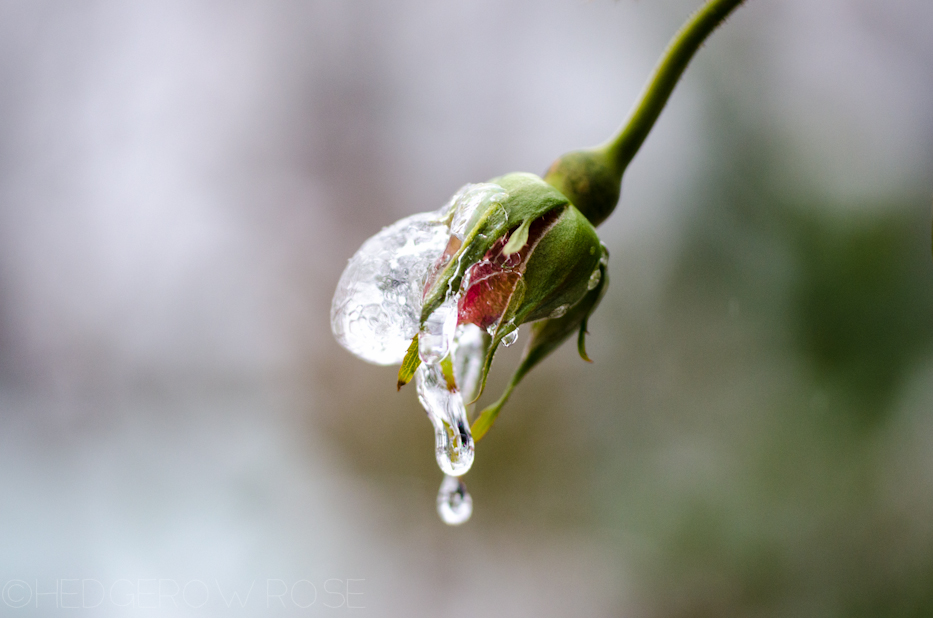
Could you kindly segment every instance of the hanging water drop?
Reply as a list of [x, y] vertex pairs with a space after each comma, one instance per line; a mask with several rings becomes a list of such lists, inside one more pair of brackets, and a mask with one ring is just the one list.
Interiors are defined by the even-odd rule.
[[597, 287], [601, 279], [601, 271], [599, 266], [593, 272], [590, 277], [587, 284], [587, 289], [591, 290]]
[[471, 516], [473, 507], [472, 498], [462, 480], [453, 476], [445, 475], [438, 492], [437, 501], [437, 511], [443, 522], [449, 525], [459, 525], [468, 521]]
[[512, 330], [502, 337], [501, 342], [506, 347], [510, 346], [516, 342], [518, 338], [518, 328], [514, 328], [514, 330]]

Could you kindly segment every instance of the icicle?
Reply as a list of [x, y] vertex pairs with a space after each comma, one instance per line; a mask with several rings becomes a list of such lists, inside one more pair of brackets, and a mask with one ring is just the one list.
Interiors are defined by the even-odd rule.
[[453, 347], [453, 367], [456, 383], [465, 402], [471, 401], [476, 397], [486, 352], [489, 345], [490, 339], [483, 330], [473, 324], [462, 324], [458, 328]]
[[429, 316], [421, 330], [419, 341], [419, 354], [423, 363], [430, 364], [440, 363], [449, 353], [455, 334], [457, 323], [457, 298], [450, 298]]
[[454, 385], [448, 383], [441, 365], [423, 363], [417, 371], [415, 377], [418, 396], [435, 428], [435, 452], [437, 463], [443, 472], [451, 476], [460, 476], [466, 473], [473, 463], [474, 445], [464, 404], [460, 393]]

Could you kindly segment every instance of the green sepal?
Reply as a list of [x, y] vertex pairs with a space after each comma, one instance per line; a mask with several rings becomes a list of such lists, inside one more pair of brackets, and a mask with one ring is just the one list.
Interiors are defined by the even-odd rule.
[[544, 180], [559, 190], [581, 211], [593, 225], [597, 226], [607, 218], [617, 205], [620, 195], [620, 188], [624, 167], [620, 167], [606, 147], [598, 147], [566, 153], [554, 162], [544, 176]]
[[491, 427], [516, 386], [531, 369], [558, 347], [578, 329], [578, 350], [585, 361], [592, 362], [586, 355], [584, 345], [584, 336], [588, 319], [600, 302], [608, 287], [608, 252], [602, 247], [602, 258], [599, 263], [600, 279], [597, 285], [586, 293], [580, 301], [569, 309], [565, 315], [559, 318], [541, 320], [531, 325], [531, 338], [526, 348], [521, 362], [500, 399], [483, 410], [474, 422], [471, 430], [475, 441], [479, 440]]
[[588, 361], [583, 344], [583, 337], [588, 319], [598, 305], [608, 288], [608, 271], [607, 264], [608, 252], [603, 248], [603, 259], [599, 262], [600, 279], [597, 285], [586, 293], [580, 301], [569, 309], [565, 315], [559, 318], [543, 320], [533, 324], [531, 330], [531, 339], [526, 349], [521, 363], [516, 371], [517, 381], [573, 334], [579, 331], [578, 340], [578, 350], [583, 358]]
[[596, 231], [586, 218], [573, 205], [568, 205], [541, 238], [528, 258], [524, 274], [526, 289], [524, 303], [516, 315], [516, 325], [548, 318], [559, 308], [575, 306], [587, 293], [587, 286], [591, 275], [598, 266], [602, 255], [603, 249]]
[[424, 298], [421, 317], [421, 325], [446, 300], [449, 291], [457, 291], [466, 272], [472, 265], [480, 261], [491, 247], [512, 229], [526, 227], [533, 221], [553, 209], [570, 204], [568, 199], [556, 189], [534, 174], [517, 172], [494, 178], [489, 182], [500, 185], [509, 195], [501, 204], [492, 202], [482, 211], [477, 211], [471, 219], [461, 247], [451, 258], [447, 265], [437, 276]]
[[474, 443], [478, 442], [488, 431], [496, 420], [501, 409], [507, 401], [512, 391], [513, 385], [509, 386], [500, 398], [500, 399], [483, 410], [478, 416], [471, 426], [471, 433], [473, 437]]
[[421, 363], [419, 352], [419, 336], [417, 333], [413, 338], [404, 358], [398, 373], [397, 390], [399, 390], [411, 381], [416, 371]]
[[585, 347], [585, 338], [588, 333], [587, 327], [589, 318], [601, 300], [608, 288], [609, 279], [608, 268], [608, 251], [603, 245], [602, 250], [602, 256], [599, 267], [600, 277], [599, 281], [595, 287], [589, 291], [587, 297], [581, 300], [581, 304], [586, 303], [592, 303], [584, 315], [580, 323], [577, 345], [580, 357], [587, 362], [591, 363], [593, 362], [587, 354]]

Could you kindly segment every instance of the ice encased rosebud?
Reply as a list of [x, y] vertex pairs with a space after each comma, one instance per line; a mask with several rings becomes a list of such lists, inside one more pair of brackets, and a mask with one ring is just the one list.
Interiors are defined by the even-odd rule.
[[[475, 185], [466, 185], [441, 210], [411, 216], [386, 228], [365, 242], [344, 271], [332, 304], [332, 326], [336, 338], [344, 347], [367, 361], [379, 364], [400, 364], [399, 386], [417, 377], [419, 396], [436, 428], [438, 461], [444, 471], [454, 476], [464, 473], [472, 460], [472, 438], [465, 422], [467, 404], [481, 393], [497, 345], [513, 342], [519, 324], [535, 321], [553, 326], [533, 329], [534, 365], [584, 322], [596, 304], [591, 302], [594, 276], [599, 277], [606, 254], [591, 223], [559, 191], [533, 174], [514, 173]], [[451, 362], [452, 371], [443, 368], [444, 362]]]

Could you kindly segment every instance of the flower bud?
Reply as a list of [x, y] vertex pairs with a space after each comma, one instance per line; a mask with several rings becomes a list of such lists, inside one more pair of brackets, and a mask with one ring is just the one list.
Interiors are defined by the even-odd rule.
[[563, 343], [573, 332], [578, 332], [578, 352], [583, 359], [590, 362], [585, 350], [585, 337], [588, 319], [599, 303], [608, 287], [608, 253], [603, 246], [598, 268], [591, 275], [587, 285], [588, 290], [580, 301], [570, 307], [564, 315], [535, 322], [531, 327], [531, 339], [526, 348], [521, 362], [500, 399], [482, 411], [472, 425], [473, 440], [478, 441], [488, 430], [509, 398], [513, 389], [532, 368]]
[[511, 343], [519, 325], [531, 321], [560, 318], [581, 301], [590, 289], [590, 284], [603, 256], [603, 250], [592, 224], [558, 191], [535, 175], [514, 173], [492, 180], [507, 193], [499, 202], [489, 202], [471, 214], [462, 243], [452, 237], [447, 249], [438, 261], [426, 285], [421, 321], [422, 327], [431, 321], [431, 316], [452, 297], [457, 296], [457, 324], [474, 324], [490, 333], [492, 340], [484, 360], [479, 391], [481, 393], [494, 354], [500, 342]]
[[533, 322], [531, 343], [508, 391], [493, 408], [480, 415], [480, 435], [485, 432], [521, 376], [579, 328], [581, 340], [588, 317], [605, 288], [605, 252], [591, 222], [562, 193], [536, 175], [515, 172], [480, 184], [466, 185], [439, 211], [414, 215], [389, 226], [364, 243], [343, 272], [332, 306], [332, 323], [336, 340], [363, 359], [380, 364], [401, 363], [397, 384], [399, 388], [416, 378], [420, 398], [435, 426], [437, 461], [448, 474], [462, 474], [470, 466], [473, 450], [466, 407], [481, 394], [497, 347], [514, 342], [520, 324]]
[[[499, 253], [511, 255], [525, 248], [529, 234], [531, 226], [537, 219], [552, 210], [570, 204], [566, 197], [537, 176], [526, 173], [513, 173], [491, 180], [490, 184], [500, 187], [503, 191], [501, 198], [483, 201], [472, 213], [465, 227], [464, 238], [458, 239], [452, 234], [447, 249], [440, 257], [426, 284], [423, 301], [421, 319], [422, 324], [452, 294], [458, 293], [464, 276], [473, 265], [481, 262], [501, 239], [514, 236], [513, 242], [508, 246], [502, 245]], [[451, 216], [456, 217], [456, 206]]]

